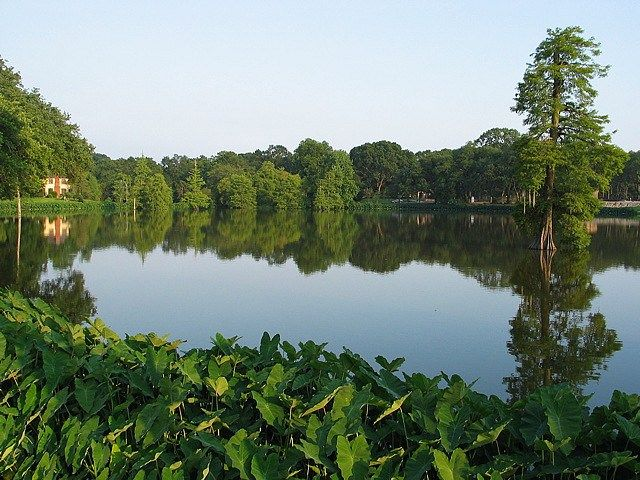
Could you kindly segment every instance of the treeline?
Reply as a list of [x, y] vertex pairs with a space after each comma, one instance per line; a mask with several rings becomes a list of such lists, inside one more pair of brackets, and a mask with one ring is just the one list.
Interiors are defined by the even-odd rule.
[[[162, 172], [168, 186], [173, 193], [173, 201], [187, 209], [195, 210], [208, 208], [211, 203], [234, 209], [254, 209], [258, 206], [278, 210], [309, 208], [320, 210], [340, 210], [352, 206], [359, 191], [358, 181], [349, 155], [343, 151], [334, 149], [327, 143], [309, 139], [302, 141], [293, 153], [282, 146], [271, 146], [267, 149], [243, 154], [227, 151], [223, 151], [212, 157], [201, 156], [194, 158], [176, 155], [164, 158], [161, 163], [151, 166], [157, 173]], [[122, 203], [130, 202], [127, 185], [134, 183], [129, 172], [143, 160], [133, 158], [113, 160], [103, 154], [96, 154], [94, 172], [103, 187], [103, 198]]]
[[[173, 201], [190, 210], [207, 208], [211, 204], [232, 208], [265, 208], [279, 210], [310, 208], [318, 210], [337, 210], [349, 208], [358, 200], [379, 197], [395, 199], [429, 200], [439, 203], [473, 202], [512, 203], [531, 202], [531, 192], [523, 189], [517, 166], [518, 154], [523, 138], [516, 129], [493, 128], [460, 148], [412, 152], [391, 141], [367, 143], [353, 148], [349, 153], [332, 148], [327, 142], [306, 139], [292, 152], [282, 145], [270, 146], [266, 149], [247, 153], [224, 151], [212, 156], [189, 157], [180, 154], [163, 158], [160, 164], [149, 162], [154, 172], [163, 174], [173, 196]], [[96, 153], [94, 173], [103, 188], [103, 198], [126, 203], [125, 186], [132, 182], [128, 172], [132, 172], [138, 159], [131, 158], [114, 160]], [[630, 152], [630, 157], [623, 172], [613, 180], [610, 191], [600, 193], [606, 199], [640, 200], [640, 152]]]
[[[43, 98], [38, 89], [26, 90], [19, 75], [0, 57], [0, 198], [42, 195], [42, 178], [57, 175], [69, 178], [72, 186], [68, 196], [81, 200], [110, 199], [130, 209], [152, 211], [168, 209], [173, 201], [190, 210], [208, 209], [212, 204], [232, 208], [263, 208], [279, 210], [310, 208], [317, 210], [349, 209], [356, 201], [373, 197], [397, 199], [431, 200], [440, 203], [480, 201], [499, 203], [531, 202], [532, 190], [526, 188], [525, 172], [518, 166], [524, 138], [516, 129], [493, 128], [460, 148], [412, 152], [391, 141], [379, 141], [356, 146], [349, 152], [335, 149], [327, 143], [310, 139], [303, 140], [293, 152], [280, 144], [248, 153], [222, 151], [212, 156], [189, 157], [180, 155], [163, 158], [159, 164], [146, 157], [113, 160], [102, 154], [93, 154], [93, 146], [81, 136], [78, 126], [70, 122], [69, 116]], [[614, 178], [608, 191], [598, 193], [607, 199], [640, 200], [640, 152], [631, 152], [623, 172]]]

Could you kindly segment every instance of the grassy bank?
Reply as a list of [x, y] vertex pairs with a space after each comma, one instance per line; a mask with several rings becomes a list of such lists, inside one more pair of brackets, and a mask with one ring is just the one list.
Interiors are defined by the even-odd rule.
[[[57, 199], [41, 198], [24, 198], [22, 201], [22, 211], [24, 215], [62, 215], [92, 213], [108, 213], [116, 211], [117, 207], [113, 202], [107, 201], [94, 201], [90, 200], [80, 201]], [[16, 200], [0, 200], [0, 215], [5, 216], [16, 216], [17, 204]]]
[[216, 336], [210, 349], [178, 350], [180, 344], [151, 334], [120, 338], [98, 319], [85, 326], [75, 325], [43, 301], [29, 301], [15, 293], [0, 291], [0, 469], [6, 478], [193, 479], [333, 479], [337, 480], [442, 478], [448, 480], [526, 478], [636, 478], [640, 470], [640, 396], [615, 392], [609, 405], [589, 410], [584, 399], [567, 387], [546, 387], [512, 405], [474, 391], [457, 376], [399, 375], [402, 358], [389, 361], [378, 356], [376, 369], [347, 349], [338, 356], [309, 341], [297, 347], [265, 334], [258, 348], [240, 347], [235, 340]]

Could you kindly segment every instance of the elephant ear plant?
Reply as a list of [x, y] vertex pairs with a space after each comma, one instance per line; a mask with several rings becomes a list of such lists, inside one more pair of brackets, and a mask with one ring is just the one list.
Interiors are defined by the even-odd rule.
[[14, 292], [0, 291], [0, 471], [4, 479], [274, 479], [440, 479], [575, 478], [583, 479], [636, 478], [640, 470], [640, 397], [615, 391], [609, 405], [589, 410], [585, 400], [564, 385], [545, 388], [514, 404], [473, 391], [459, 376], [411, 374], [401, 373], [402, 359], [389, 360], [377, 356], [375, 368], [349, 349], [338, 355], [325, 349], [325, 345], [308, 342], [296, 346], [265, 333], [257, 349], [239, 345], [236, 338], [213, 337], [211, 349], [178, 350], [181, 343], [150, 334], [120, 338], [99, 319], [75, 325], [54, 308], [40, 300], [29, 300]]

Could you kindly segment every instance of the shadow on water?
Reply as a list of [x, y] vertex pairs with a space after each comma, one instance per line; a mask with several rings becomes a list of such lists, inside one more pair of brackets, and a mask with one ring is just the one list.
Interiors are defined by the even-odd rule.
[[303, 276], [323, 272], [335, 265], [347, 264], [364, 271], [385, 274], [395, 271], [410, 263], [447, 266], [491, 289], [509, 290], [522, 297], [517, 312], [510, 322], [510, 338], [506, 348], [516, 361], [515, 372], [503, 380], [509, 394], [514, 401], [540, 385], [567, 381], [579, 389], [599, 376], [607, 361], [621, 346], [615, 331], [607, 327], [604, 313], [590, 313], [592, 301], [599, 293], [592, 280], [593, 274], [613, 267], [640, 268], [640, 228], [638, 222], [597, 221], [590, 226], [593, 236], [591, 251], [580, 255], [557, 254], [553, 257], [539, 257], [522, 248], [524, 243], [510, 217], [495, 215], [399, 214], [310, 213], [306, 212], [266, 213], [226, 211], [213, 213], [189, 213], [134, 219], [126, 215], [23, 219], [21, 227], [15, 218], [0, 219], [0, 286], [14, 288], [30, 296], [40, 296], [56, 305], [74, 320], [79, 321], [96, 313], [96, 300], [86, 288], [84, 276], [75, 266], [77, 261], [90, 260], [93, 251], [117, 247], [137, 254], [142, 262], [155, 250], [168, 254], [181, 255], [191, 252], [212, 254], [221, 259], [232, 259], [246, 254], [275, 266], [292, 260]]

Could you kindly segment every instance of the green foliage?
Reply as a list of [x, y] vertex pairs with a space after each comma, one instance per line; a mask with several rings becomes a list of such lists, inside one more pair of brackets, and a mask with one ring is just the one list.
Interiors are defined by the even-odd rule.
[[195, 210], [206, 209], [211, 205], [211, 200], [208, 194], [204, 191], [205, 183], [195, 162], [193, 168], [187, 180], [185, 190], [179, 202], [189, 210]]
[[234, 209], [255, 209], [257, 204], [257, 195], [256, 188], [251, 177], [245, 174], [234, 173], [225, 177], [219, 182], [217, 187], [219, 196], [218, 199], [220, 205]]
[[612, 178], [621, 171], [628, 155], [619, 148], [609, 144], [590, 145], [584, 142], [572, 142], [564, 144], [529, 139], [520, 144], [520, 158], [517, 169], [517, 177], [520, 185], [523, 189], [535, 192], [543, 192], [547, 165], [552, 165], [555, 179], [552, 199], [547, 199], [541, 194], [536, 204], [525, 207], [525, 215], [520, 216], [520, 224], [532, 234], [538, 227], [550, 203], [553, 207], [562, 245], [569, 248], [581, 249], [589, 245], [589, 237], [584, 226], [586, 222], [593, 219], [600, 209], [601, 203], [597, 197], [598, 192], [608, 190]]
[[407, 150], [403, 150], [399, 144], [387, 141], [378, 141], [380, 142], [366, 143], [352, 149], [349, 154], [366, 196], [370, 196], [374, 194], [381, 195], [385, 193], [388, 184], [397, 176], [401, 169], [408, 165], [414, 160], [413, 153]]
[[[600, 55], [599, 44], [592, 38], [584, 38], [581, 27], [568, 27], [563, 29], [548, 30], [546, 39], [539, 45], [518, 86], [513, 110], [525, 116], [524, 124], [529, 126], [528, 139], [521, 149], [517, 177], [520, 187], [541, 197], [537, 205], [527, 198], [523, 207], [523, 216], [530, 225], [537, 225], [541, 241], [533, 243], [543, 249], [555, 249], [553, 234], [554, 223], [560, 227], [562, 244], [576, 248], [585, 248], [589, 239], [581, 223], [592, 218], [600, 207], [596, 199], [598, 192], [609, 189], [612, 178], [621, 172], [627, 155], [610, 143], [610, 136], [604, 132], [604, 125], [608, 123], [608, 117], [597, 113], [593, 104], [598, 93], [591, 83], [594, 78], [605, 77], [609, 67], [600, 65], [594, 60]], [[530, 207], [526, 212], [528, 202]]]
[[113, 184], [113, 199], [116, 203], [121, 204], [128, 205], [131, 198], [132, 180], [131, 176], [126, 174], [122, 172], [118, 172], [115, 177]]
[[[41, 198], [23, 198], [22, 205], [23, 214], [30, 215], [80, 214], [91, 213], [109, 213], [116, 211], [116, 206], [111, 202], [93, 201], [89, 200], [79, 201], [59, 199]], [[0, 200], [0, 215], [9, 216], [15, 215], [16, 209], [16, 200]]]
[[159, 172], [153, 173], [151, 159], [142, 157], [137, 160], [130, 192], [135, 210], [153, 214], [170, 210], [172, 206], [172, 192], [163, 175]]
[[351, 160], [345, 151], [336, 151], [326, 142], [320, 142], [310, 139], [303, 140], [293, 154], [293, 169], [302, 177], [307, 203], [317, 210], [335, 210], [349, 208], [353, 203], [354, 199], [358, 192], [358, 187], [356, 177]]
[[23, 87], [20, 76], [0, 57], [0, 179], [0, 197], [14, 197], [18, 188], [28, 195], [37, 195], [42, 190], [41, 179], [50, 175], [57, 175], [69, 177], [72, 184], [84, 182], [92, 164], [92, 146], [81, 136], [77, 125], [70, 123], [69, 116], [45, 100], [37, 90], [28, 90]]
[[277, 169], [272, 162], [268, 161], [263, 163], [259, 170], [255, 174], [254, 178], [257, 194], [257, 202], [259, 206], [280, 210], [287, 210], [300, 208], [302, 205], [302, 181], [299, 175], [290, 173], [282, 169]]
[[68, 195], [69, 198], [76, 199], [80, 201], [87, 200], [100, 200], [102, 196], [102, 190], [95, 176], [89, 172], [78, 175], [73, 183]]
[[217, 334], [210, 349], [178, 352], [179, 344], [151, 334], [120, 338], [99, 319], [82, 326], [73, 324], [48, 304], [3, 291], [0, 295], [0, 469], [9, 479], [29, 475], [52, 478], [212, 478], [224, 479], [329, 478], [341, 479], [396, 478], [486, 479], [575, 477], [580, 478], [629, 478], [640, 473], [640, 397], [615, 391], [609, 405], [588, 410], [583, 399], [564, 386], [546, 387], [511, 405], [474, 391], [457, 376], [428, 378], [421, 374], [394, 374], [401, 362], [379, 358], [379, 371], [348, 349], [337, 355], [309, 341], [297, 347], [265, 333], [258, 348], [247, 348]]
[[318, 183], [316, 189], [313, 205], [315, 210], [342, 210], [347, 209], [353, 206], [355, 197], [358, 191], [358, 187], [352, 165], [350, 160], [346, 153], [340, 151], [333, 154], [335, 161], [333, 164]]
[[629, 158], [625, 165], [621, 174], [613, 179], [609, 192], [614, 199], [629, 200], [640, 200], [640, 151], [629, 152]]

